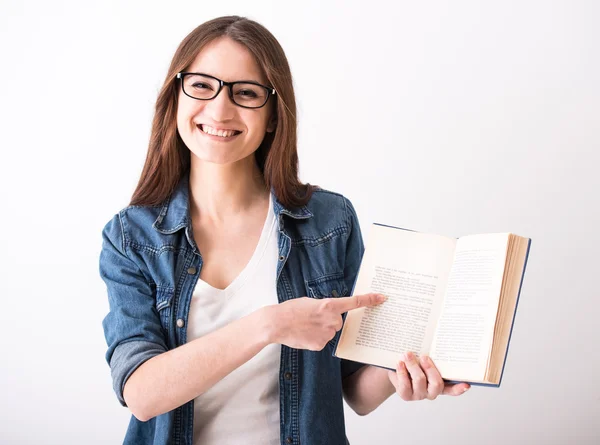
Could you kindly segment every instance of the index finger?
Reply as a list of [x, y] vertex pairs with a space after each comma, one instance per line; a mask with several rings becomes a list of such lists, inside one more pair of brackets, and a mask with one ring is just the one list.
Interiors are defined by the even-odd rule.
[[378, 305], [387, 299], [384, 295], [376, 293], [368, 293], [370, 294], [357, 295], [346, 297], [339, 297], [331, 300], [332, 307], [341, 314], [348, 311], [362, 307]]

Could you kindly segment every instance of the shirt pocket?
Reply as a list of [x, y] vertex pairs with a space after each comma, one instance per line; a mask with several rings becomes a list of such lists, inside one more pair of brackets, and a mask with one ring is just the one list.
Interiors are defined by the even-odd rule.
[[156, 293], [156, 309], [160, 319], [161, 324], [166, 334], [169, 332], [171, 315], [171, 310], [174, 294], [174, 289], [169, 287], [165, 287], [157, 286]]
[[343, 273], [339, 273], [335, 274], [332, 274], [305, 281], [307, 292], [307, 296], [320, 299], [323, 298], [334, 298], [348, 296], [349, 291], [346, 285]]
[[[328, 275], [314, 279], [305, 281], [306, 286], [309, 297], [320, 299], [325, 298], [335, 298], [348, 296], [349, 292], [342, 272], [338, 274]], [[341, 331], [340, 329], [327, 344], [325, 348], [331, 348], [330, 352], [332, 352], [337, 344]], [[343, 317], [345, 321], [345, 315]]]

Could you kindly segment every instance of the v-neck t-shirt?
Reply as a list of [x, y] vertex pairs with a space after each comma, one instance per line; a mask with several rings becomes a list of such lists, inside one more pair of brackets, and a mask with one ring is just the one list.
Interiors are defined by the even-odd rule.
[[[250, 360], [233, 371], [202, 394], [194, 399], [194, 416], [193, 445], [262, 444], [280, 444], [279, 374], [281, 345], [271, 343]], [[187, 328], [187, 342], [192, 341], [245, 316], [262, 307], [278, 303], [276, 284], [276, 271], [278, 259], [278, 231], [273, 208], [272, 197], [269, 198], [269, 208], [258, 243], [249, 262], [236, 278], [224, 289], [218, 289], [198, 278], [192, 297]]]

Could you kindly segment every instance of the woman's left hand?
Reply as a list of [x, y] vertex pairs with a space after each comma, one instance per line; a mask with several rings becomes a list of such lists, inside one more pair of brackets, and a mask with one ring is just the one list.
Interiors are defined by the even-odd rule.
[[413, 401], [426, 399], [435, 400], [439, 394], [456, 396], [460, 395], [470, 388], [470, 385], [466, 383], [452, 384], [445, 384], [439, 372], [433, 362], [429, 357], [424, 355], [418, 359], [411, 351], [405, 354], [404, 360], [399, 362], [396, 371], [388, 371], [388, 378], [396, 389], [396, 393], [405, 401]]

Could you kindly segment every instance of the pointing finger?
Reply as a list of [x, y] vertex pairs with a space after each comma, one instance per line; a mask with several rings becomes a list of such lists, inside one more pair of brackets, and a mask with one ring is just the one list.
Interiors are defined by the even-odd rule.
[[361, 307], [378, 305], [388, 299], [384, 296], [376, 293], [370, 293], [368, 294], [358, 295], [347, 297], [342, 297], [331, 299], [332, 307], [341, 314], [350, 310], [356, 309]]

